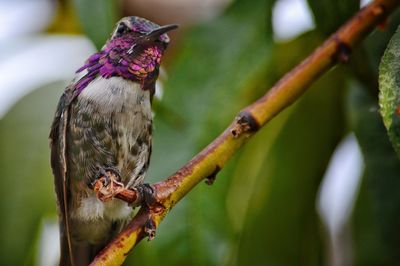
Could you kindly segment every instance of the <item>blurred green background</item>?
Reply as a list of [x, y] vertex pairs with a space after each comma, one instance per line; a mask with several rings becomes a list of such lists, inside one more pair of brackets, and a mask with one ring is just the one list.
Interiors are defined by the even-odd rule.
[[[148, 178], [149, 182], [157, 182], [173, 173], [219, 134], [232, 120], [238, 111], [265, 93], [280, 77], [303, 59], [340, 25], [360, 8], [359, 0], [243, 0], [175, 1], [150, 0], [92, 1], [88, 0], [30, 1], [0, 2], [0, 15], [14, 10], [17, 18], [5, 20], [0, 31], [0, 74], [0, 102], [3, 106], [0, 113], [0, 213], [0, 265], [55, 265], [57, 241], [55, 198], [49, 160], [48, 133], [58, 99], [74, 72], [93, 51], [102, 47], [117, 20], [126, 15], [143, 16], [160, 24], [179, 23], [182, 27], [170, 35], [172, 41], [163, 64], [165, 72], [162, 76], [162, 96], [155, 101], [154, 140], [152, 161]], [[400, 193], [396, 193], [400, 185], [400, 163], [389, 141], [378, 111], [378, 64], [388, 42], [400, 21], [400, 12], [391, 17], [384, 29], [376, 31], [354, 50], [351, 61], [327, 73], [298, 101], [263, 128], [228, 164], [219, 174], [213, 186], [200, 184], [170, 212], [159, 228], [155, 241], [144, 241], [132, 251], [125, 265], [396, 265], [400, 260]], [[350, 139], [352, 151], [340, 154], [334, 173], [346, 189], [336, 189], [323, 180], [332, 156], [343, 139]], [[350, 168], [356, 169], [351, 182], [346, 184], [346, 161], [356, 162]], [[363, 152], [361, 161], [354, 160], [359, 148]], [[337, 212], [335, 203], [348, 199]], [[30, 6], [33, 2], [44, 4], [41, 8]], [[28, 20], [42, 22], [35, 28]], [[297, 23], [296, 14], [306, 14]], [[292, 19], [292, 24], [284, 28], [283, 24]], [[21, 10], [28, 10], [24, 16]], [[359, 145], [355, 144], [353, 133]]]

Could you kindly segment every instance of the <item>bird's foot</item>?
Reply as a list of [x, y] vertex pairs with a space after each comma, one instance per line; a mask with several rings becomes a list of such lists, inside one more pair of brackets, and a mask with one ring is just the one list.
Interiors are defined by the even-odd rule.
[[119, 182], [120, 178], [118, 171], [112, 168], [106, 168], [108, 169], [103, 169], [100, 171], [99, 178], [95, 180], [92, 184], [92, 186], [97, 195], [98, 199], [99, 199], [104, 202], [111, 200], [113, 197], [122, 191], [126, 189], [123, 183]]
[[[150, 184], [146, 183], [135, 186], [135, 187], [132, 189], [136, 191], [137, 197], [136, 201], [132, 203], [132, 206], [137, 207], [135, 206], [140, 206], [148, 210], [152, 209], [153, 211], [154, 204], [157, 201], [156, 196], [155, 190]], [[147, 236], [149, 241], [153, 239], [154, 239], [156, 232], [156, 225], [153, 219], [149, 216], [144, 226], [144, 231]]]
[[149, 184], [147, 183], [143, 183], [145, 184], [140, 184], [134, 187], [133, 190], [135, 190], [137, 194], [137, 200], [131, 205], [136, 206], [142, 206], [149, 207], [156, 201], [155, 192], [154, 188]]

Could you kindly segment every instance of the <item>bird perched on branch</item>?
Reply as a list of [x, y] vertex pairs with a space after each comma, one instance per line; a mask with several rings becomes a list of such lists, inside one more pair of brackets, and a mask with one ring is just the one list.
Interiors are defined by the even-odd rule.
[[[176, 25], [161, 26], [140, 17], [126, 17], [119, 21], [111, 37], [100, 51], [92, 55], [77, 72], [74, 80], [65, 90], [60, 99], [50, 133], [51, 161], [54, 176], [60, 223], [61, 253], [60, 265], [88, 265], [97, 252], [104, 247], [113, 236], [120, 231], [132, 214], [132, 207], [125, 202], [112, 198], [100, 200], [93, 188], [94, 182], [102, 177], [106, 183], [117, 182], [127, 188], [136, 189], [139, 194], [151, 193], [151, 187], [143, 183], [149, 164], [152, 142], [152, 123], [151, 102], [159, 72], [160, 61], [169, 42], [166, 32], [176, 28]], [[138, 198], [145, 198], [145, 194]]]

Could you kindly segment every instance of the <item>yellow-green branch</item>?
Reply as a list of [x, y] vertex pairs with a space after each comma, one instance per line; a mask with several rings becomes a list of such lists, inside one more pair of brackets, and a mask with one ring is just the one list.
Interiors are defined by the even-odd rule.
[[[377, 0], [361, 10], [318, 48], [308, 57], [280, 80], [261, 98], [240, 112], [233, 123], [216, 139], [177, 172], [162, 182], [155, 184], [156, 202], [148, 208], [142, 208], [125, 230], [110, 243], [94, 260], [91, 265], [121, 265], [129, 252], [141, 239], [148, 235], [152, 236], [154, 231], [149, 229], [155, 229], [174, 205], [179, 201], [197, 184], [207, 177], [211, 182], [217, 173], [241, 146], [264, 125], [282, 110], [290, 105], [303, 94], [312, 83], [336, 64], [347, 61], [354, 46], [373, 30], [376, 25], [380, 23], [400, 4], [400, 0]], [[134, 201], [128, 197], [136, 198], [136, 193], [132, 192], [118, 197], [130, 202]]]

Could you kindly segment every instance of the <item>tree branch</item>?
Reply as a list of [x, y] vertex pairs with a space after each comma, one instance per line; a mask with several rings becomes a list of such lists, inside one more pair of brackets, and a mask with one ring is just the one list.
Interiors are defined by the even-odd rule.
[[[355, 45], [374, 29], [376, 25], [380, 23], [400, 4], [400, 0], [377, 0], [361, 10], [335, 33], [331, 36], [307, 58], [275, 84], [264, 96], [240, 112], [231, 125], [216, 139], [177, 172], [162, 182], [154, 184], [156, 201], [147, 208], [142, 207], [126, 229], [109, 244], [94, 260], [91, 265], [118, 265], [122, 264], [130, 250], [142, 239], [147, 235], [152, 238], [156, 229], [161, 221], [177, 202], [183, 198], [195, 185], [205, 178], [211, 183], [218, 172], [243, 144], [263, 126], [276, 115], [291, 104], [303, 94], [312, 83], [336, 64], [348, 61], [351, 52]], [[115, 196], [129, 202], [133, 202], [137, 196], [135, 191], [123, 191]]]

